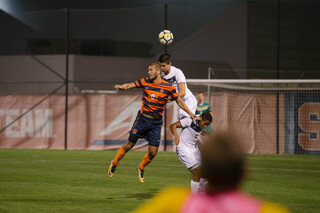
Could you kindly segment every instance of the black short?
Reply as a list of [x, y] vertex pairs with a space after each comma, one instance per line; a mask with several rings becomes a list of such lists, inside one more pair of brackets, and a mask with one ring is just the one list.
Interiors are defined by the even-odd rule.
[[129, 141], [134, 143], [140, 138], [144, 138], [149, 144], [150, 145], [158, 147], [160, 144], [162, 122], [162, 119], [153, 119], [146, 117], [140, 113], [140, 110], [138, 113], [135, 121], [129, 132]]

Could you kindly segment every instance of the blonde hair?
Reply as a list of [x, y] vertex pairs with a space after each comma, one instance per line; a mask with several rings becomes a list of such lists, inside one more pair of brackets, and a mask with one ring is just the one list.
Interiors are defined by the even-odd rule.
[[159, 62], [155, 62], [153, 63], [149, 66], [153, 66], [157, 69], [155, 70], [162, 70], [161, 66]]

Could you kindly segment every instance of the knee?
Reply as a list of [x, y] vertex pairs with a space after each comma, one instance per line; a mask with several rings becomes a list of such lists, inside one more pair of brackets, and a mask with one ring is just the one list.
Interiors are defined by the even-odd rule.
[[193, 180], [199, 182], [200, 180], [201, 175], [200, 172], [200, 167], [197, 167], [195, 168], [191, 171], [193, 175]]
[[151, 159], [152, 159], [157, 155], [157, 151], [149, 151], [148, 154], [150, 158]]
[[126, 152], [132, 149], [135, 144], [136, 143], [133, 143], [129, 141], [127, 141], [123, 146], [123, 148]]

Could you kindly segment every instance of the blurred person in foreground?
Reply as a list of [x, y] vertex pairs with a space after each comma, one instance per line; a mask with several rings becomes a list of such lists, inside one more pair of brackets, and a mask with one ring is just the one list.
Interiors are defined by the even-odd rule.
[[258, 198], [240, 191], [240, 186], [245, 175], [246, 170], [245, 157], [238, 139], [231, 132], [217, 132], [206, 139], [200, 148], [202, 164], [201, 167], [201, 175], [209, 181], [205, 193], [191, 193], [188, 189], [175, 187], [167, 189], [159, 193], [152, 199], [134, 211], [136, 213], [152, 212], [153, 213], [162, 212], [171, 213], [169, 212], [192, 213], [200, 212], [203, 213], [286, 213], [290, 211], [283, 206], [274, 203], [266, 202]]

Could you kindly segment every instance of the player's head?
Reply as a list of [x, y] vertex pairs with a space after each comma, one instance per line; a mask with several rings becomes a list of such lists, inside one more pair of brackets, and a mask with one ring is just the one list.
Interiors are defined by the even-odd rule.
[[161, 64], [162, 69], [165, 74], [169, 73], [171, 65], [171, 58], [169, 54], [165, 53], [161, 55], [160, 54], [159, 60], [160, 66]]
[[168, 53], [164, 53], [165, 54], [161, 54], [159, 57], [159, 62], [162, 63], [170, 64], [171, 62], [171, 57]]
[[161, 67], [159, 63], [157, 62], [155, 62], [151, 64], [148, 69], [148, 73], [151, 80], [155, 80], [157, 78], [161, 76]]
[[200, 115], [200, 120], [198, 122], [199, 127], [201, 128], [205, 128], [209, 125], [211, 124], [212, 120], [212, 118], [211, 113], [207, 112], [204, 112], [204, 113]]
[[199, 94], [198, 92], [198, 102], [202, 102], [200, 103], [204, 102], [204, 95], [201, 91]]
[[238, 189], [243, 178], [245, 173], [245, 160], [241, 145], [238, 138], [232, 133], [228, 132], [216, 132], [208, 138], [204, 142], [200, 148], [202, 162], [201, 169], [201, 176], [207, 179], [209, 184], [208, 192], [221, 192]]

